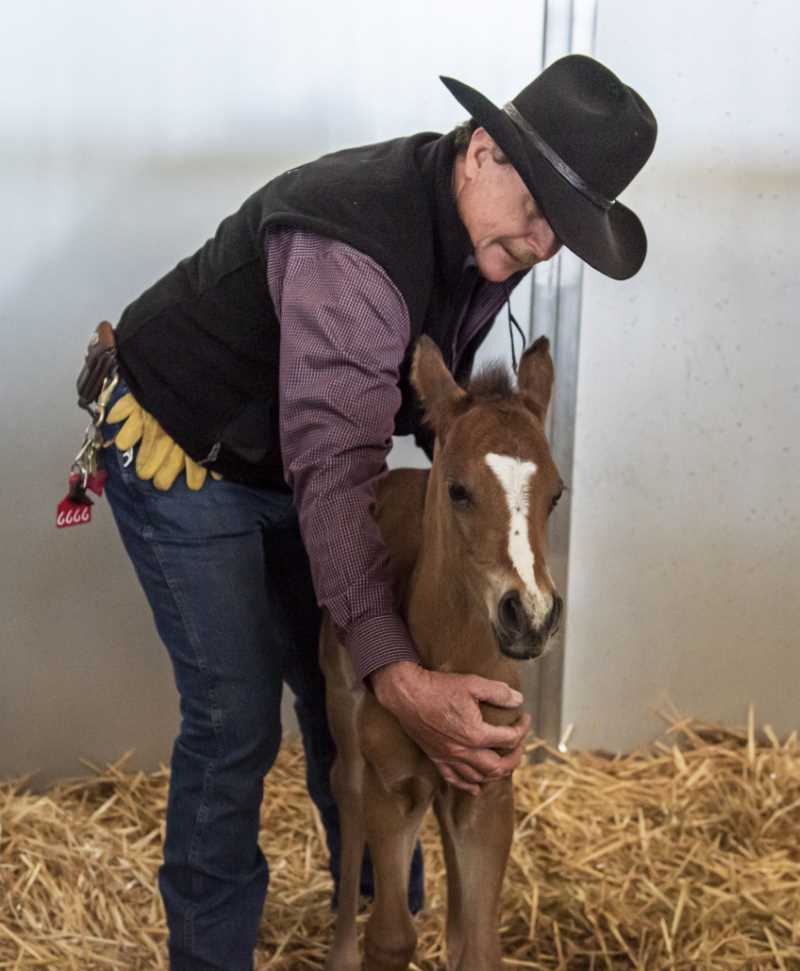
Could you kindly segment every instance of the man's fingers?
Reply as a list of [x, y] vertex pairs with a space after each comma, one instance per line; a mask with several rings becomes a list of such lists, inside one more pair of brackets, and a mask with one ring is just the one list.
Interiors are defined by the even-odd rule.
[[458, 762], [436, 762], [437, 767], [445, 780], [461, 789], [477, 794], [481, 786], [489, 782], [511, 775], [520, 763], [524, 753], [524, 746], [522, 740], [513, 750], [501, 756], [490, 750], [477, 751], [461, 757]]
[[437, 761], [438, 766], [446, 766], [452, 771], [456, 773], [464, 782], [479, 785], [486, 781], [485, 775], [476, 769], [461, 757], [457, 760]]
[[480, 786], [474, 783], [470, 783], [463, 779], [446, 763], [436, 763], [439, 771], [446, 782], [454, 787], [469, 792], [474, 795], [479, 795], [480, 791]]
[[495, 726], [484, 723], [480, 739], [480, 747], [503, 750], [515, 749], [527, 734], [531, 723], [531, 716], [525, 712], [519, 721], [514, 726]]
[[482, 783], [494, 778], [497, 771], [502, 762], [501, 756], [496, 752], [490, 749], [474, 749], [460, 752], [457, 764], [451, 760], [448, 764], [460, 770], [467, 767], [477, 776], [477, 781]]
[[468, 751], [459, 755], [458, 768], [466, 764], [475, 772], [479, 774], [482, 782], [491, 781], [511, 774], [521, 761], [524, 751], [524, 745], [525, 733], [523, 733], [513, 745], [504, 746], [504, 751], [499, 753], [493, 749], [483, 749]]
[[520, 706], [523, 702], [523, 695], [503, 682], [486, 679], [478, 676], [470, 676], [468, 690], [477, 699], [499, 707], [512, 708]]
[[524, 752], [524, 747], [521, 742], [513, 751], [499, 758], [499, 761], [493, 774], [493, 778], [502, 778], [511, 774], [519, 765], [522, 759]]
[[500, 760], [496, 770], [500, 774], [495, 777], [502, 777], [506, 775], [510, 775], [519, 765], [524, 755], [525, 749], [525, 736], [523, 735], [516, 747], [511, 751], [500, 755]]

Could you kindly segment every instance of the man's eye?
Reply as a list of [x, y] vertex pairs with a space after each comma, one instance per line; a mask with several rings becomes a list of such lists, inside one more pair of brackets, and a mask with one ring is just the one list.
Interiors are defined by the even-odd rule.
[[448, 483], [448, 492], [450, 500], [457, 505], [467, 505], [470, 501], [471, 497], [467, 489], [462, 484], [455, 482]]

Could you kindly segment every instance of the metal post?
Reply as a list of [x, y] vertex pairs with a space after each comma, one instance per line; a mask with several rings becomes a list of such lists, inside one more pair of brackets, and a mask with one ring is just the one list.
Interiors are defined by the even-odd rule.
[[[548, 420], [548, 433], [554, 458], [568, 486], [572, 477], [582, 294], [582, 262], [570, 252], [562, 251], [556, 258], [535, 268], [531, 296], [531, 340], [543, 334], [549, 338], [555, 367], [555, 387]], [[543, 30], [542, 69], [566, 53], [593, 54], [596, 30], [597, 0], [545, 0]], [[565, 638], [569, 615], [569, 602], [566, 598], [560, 637], [550, 652], [534, 668], [531, 696], [534, 700], [534, 731], [555, 744], [561, 735], [561, 720]], [[567, 590], [571, 495], [567, 490], [551, 520], [549, 565], [557, 587], [564, 595]]]

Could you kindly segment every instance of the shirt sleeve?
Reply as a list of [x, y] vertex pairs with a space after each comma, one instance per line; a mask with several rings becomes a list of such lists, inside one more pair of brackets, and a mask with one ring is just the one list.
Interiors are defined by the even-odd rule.
[[286, 480], [293, 491], [301, 532], [309, 557], [317, 599], [329, 611], [352, 658], [357, 676], [362, 679], [378, 668], [395, 660], [419, 660], [404, 622], [397, 612], [387, 551], [372, 513], [376, 481], [384, 474], [401, 395], [398, 385], [399, 370], [409, 340], [410, 328], [406, 302], [380, 265], [349, 245], [297, 229], [282, 228], [270, 233], [267, 244], [268, 282], [281, 327], [279, 413], [281, 445]]

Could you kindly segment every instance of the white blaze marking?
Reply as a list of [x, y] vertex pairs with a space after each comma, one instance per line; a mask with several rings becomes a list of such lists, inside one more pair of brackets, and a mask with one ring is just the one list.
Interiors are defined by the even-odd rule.
[[534, 572], [534, 555], [530, 542], [528, 530], [528, 488], [530, 480], [537, 470], [535, 463], [500, 454], [490, 453], [486, 455], [486, 462], [499, 481], [503, 489], [510, 514], [510, 520], [508, 544], [509, 556], [513, 565], [529, 592], [535, 596], [538, 592]]

